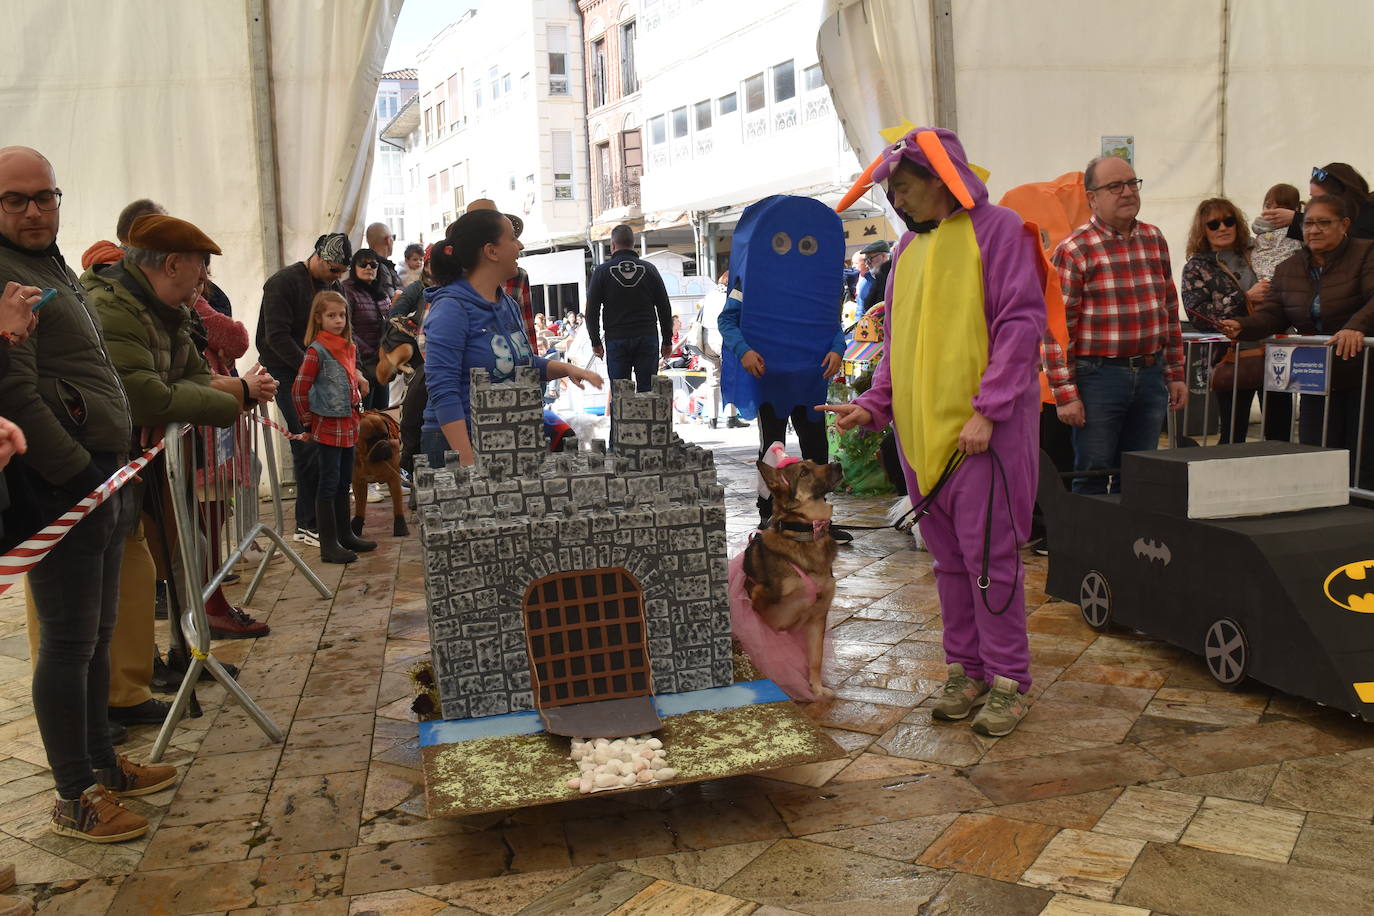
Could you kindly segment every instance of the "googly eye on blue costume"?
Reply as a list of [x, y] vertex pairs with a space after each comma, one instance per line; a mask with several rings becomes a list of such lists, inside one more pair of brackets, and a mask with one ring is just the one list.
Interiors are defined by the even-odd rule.
[[763, 356], [767, 370], [760, 379], [745, 372], [736, 354], [727, 353], [722, 370], [722, 395], [746, 419], [756, 417], [759, 405], [770, 402], [778, 413], [786, 414], [799, 405], [813, 406], [825, 402], [828, 384], [820, 365], [832, 347], [839, 326], [844, 258], [844, 231], [838, 214], [818, 200], [777, 194], [745, 208], [732, 238], [729, 285], [733, 295], [742, 296], [739, 328], [749, 347]]

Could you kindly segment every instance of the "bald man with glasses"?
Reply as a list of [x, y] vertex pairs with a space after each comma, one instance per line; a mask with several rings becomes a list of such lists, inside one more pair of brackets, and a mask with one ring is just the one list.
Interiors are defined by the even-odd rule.
[[1122, 452], [1157, 449], [1167, 411], [1182, 408], [1187, 394], [1177, 292], [1172, 276], [1167, 244], [1159, 228], [1138, 220], [1141, 181], [1127, 160], [1102, 156], [1087, 165], [1084, 182], [1093, 217], [1062, 241], [1051, 258], [1059, 274], [1064, 299], [1069, 341], [1067, 354], [1054, 340], [1045, 341], [1046, 365], [1060, 420], [1073, 428], [1075, 471], [1088, 472], [1073, 481], [1074, 492], [1101, 493], [1119, 489], [1119, 477], [1104, 472], [1120, 468]]

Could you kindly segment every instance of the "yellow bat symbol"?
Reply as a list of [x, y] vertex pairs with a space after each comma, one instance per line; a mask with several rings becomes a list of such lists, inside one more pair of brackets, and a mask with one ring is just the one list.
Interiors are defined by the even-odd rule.
[[1172, 559], [1171, 551], [1165, 543], [1156, 539], [1138, 538], [1133, 545], [1133, 553], [1136, 558], [1161, 561], [1166, 567]]
[[1374, 570], [1374, 560], [1364, 560], [1347, 564], [1333, 570], [1327, 577], [1324, 583], [1324, 592], [1327, 599], [1343, 609], [1359, 613], [1374, 613], [1374, 581], [1370, 578]]

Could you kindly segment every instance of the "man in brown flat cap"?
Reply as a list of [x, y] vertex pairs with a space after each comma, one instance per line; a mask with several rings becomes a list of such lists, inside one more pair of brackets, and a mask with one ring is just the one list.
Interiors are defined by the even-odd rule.
[[[201, 283], [208, 277], [209, 258], [222, 253], [216, 244], [193, 224], [169, 215], [152, 213], [137, 218], [130, 229], [126, 254], [119, 262], [87, 271], [80, 280], [99, 314], [108, 350], [125, 389], [134, 426], [160, 434], [170, 422], [222, 427], [233, 424], [241, 411], [276, 395], [276, 382], [266, 373], [251, 373], [238, 378], [214, 377], [192, 337], [191, 309]], [[211, 632], [215, 638], [248, 638], [267, 635], [268, 626], [221, 601], [206, 603]], [[175, 545], [175, 527], [168, 501], [160, 494], [152, 498], [162, 506], [162, 531], [144, 530], [154, 542], [166, 538], [173, 565], [172, 586], [181, 589], [180, 554]], [[137, 707], [121, 708], [116, 717], [127, 725], [165, 718], [167, 704], [150, 698]], [[128, 641], [146, 647], [153, 637], [152, 607], [147, 608], [146, 639]], [[152, 479], [160, 480], [159, 468], [151, 466]], [[153, 544], [155, 556], [161, 554], [160, 543]]]

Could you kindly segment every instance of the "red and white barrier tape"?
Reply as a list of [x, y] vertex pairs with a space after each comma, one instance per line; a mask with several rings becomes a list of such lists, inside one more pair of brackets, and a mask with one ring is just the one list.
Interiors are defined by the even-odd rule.
[[[66, 535], [78, 523], [136, 476], [164, 447], [164, 442], [159, 442], [115, 472], [108, 479], [55, 521], [0, 557], [0, 596], [4, 593], [27, 572], [36, 566]], [[267, 418], [255, 415], [253, 419], [295, 441], [305, 441], [307, 436], [292, 433], [281, 425]]]
[[117, 470], [108, 479], [56, 520], [10, 551], [0, 556], [0, 596], [27, 572], [36, 566], [66, 535], [73, 527], [135, 477], [165, 446], [160, 442]]
[[285, 427], [268, 418], [253, 413], [252, 418], [263, 425], [278, 432], [288, 439], [294, 441], [308, 441], [309, 437], [304, 434], [300, 434], [292, 433]]

